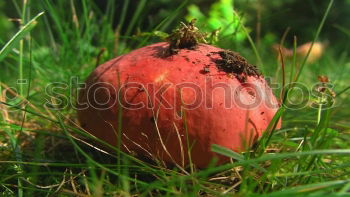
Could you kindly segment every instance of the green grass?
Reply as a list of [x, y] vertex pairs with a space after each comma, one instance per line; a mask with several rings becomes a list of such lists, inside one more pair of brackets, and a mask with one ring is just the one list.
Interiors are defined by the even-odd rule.
[[[133, 1], [126, 1], [122, 6], [110, 0], [106, 10], [100, 10], [92, 1], [82, 0], [81, 6], [77, 6], [77, 1], [54, 1], [44, 0], [39, 3], [27, 0], [27, 5], [8, 2], [8, 6], [15, 7], [22, 21], [17, 30], [10, 29], [13, 33], [13, 37], [3, 44], [0, 53], [0, 88], [1, 92], [8, 87], [15, 87], [20, 91], [13, 93], [1, 94], [0, 137], [0, 195], [9, 196], [176, 196], [280, 196], [350, 196], [350, 125], [349, 121], [350, 109], [349, 87], [350, 59], [346, 51], [339, 55], [331, 45], [319, 62], [307, 64], [305, 58], [298, 69], [296, 59], [285, 62], [285, 79], [301, 82], [310, 89], [316, 82], [318, 75], [327, 75], [335, 85], [334, 90], [337, 94], [334, 108], [308, 107], [298, 110], [292, 110], [288, 108], [287, 96], [295, 99], [299, 96], [293, 86], [287, 86], [284, 90], [283, 105], [269, 126], [266, 133], [251, 150], [244, 153], [236, 153], [213, 144], [212, 151], [234, 158], [234, 162], [201, 170], [195, 168], [185, 169], [176, 168], [168, 169], [159, 163], [146, 162], [120, 151], [119, 146], [113, 147], [85, 133], [78, 127], [74, 108], [68, 103], [74, 103], [78, 93], [59, 83], [68, 83], [72, 81], [72, 86], [77, 87], [95, 67], [98, 59], [100, 63], [136, 48], [159, 40], [150, 36], [144, 37], [133, 36], [144, 19], [141, 15], [149, 1], [140, 0], [134, 12], [129, 7]], [[257, 49], [253, 40], [247, 35], [249, 40], [238, 47], [243, 55], [252, 62], [257, 61], [263, 68], [265, 76], [275, 76], [276, 69], [279, 77], [270, 79], [274, 83], [282, 84], [282, 69], [276, 68], [281, 66], [269, 52], [269, 46], [260, 45]], [[188, 2], [184, 2], [159, 24], [142, 31], [165, 31], [169, 33]], [[327, 15], [334, 1], [330, 1], [328, 8], [324, 10], [324, 18], [315, 27], [314, 42], [322, 33], [322, 27], [327, 21]], [[50, 98], [45, 93], [46, 86], [55, 81], [61, 88], [51, 94], [55, 97]], [[43, 105], [47, 99], [63, 98], [67, 98], [65, 102], [52, 106]], [[108, 152], [102, 151], [93, 145], [95, 140], [108, 147]], [[280, 116], [283, 120], [283, 128], [276, 130], [276, 122]], [[18, 78], [30, 80], [25, 84], [16, 84]], [[134, 13], [128, 25], [125, 19], [129, 12]], [[113, 27], [115, 12], [118, 16], [117, 27]], [[104, 47], [106, 51], [97, 59], [97, 56]], [[281, 87], [274, 92], [279, 95]], [[118, 121], [123, 118], [120, 111]], [[295, 38], [294, 51], [297, 45]]]

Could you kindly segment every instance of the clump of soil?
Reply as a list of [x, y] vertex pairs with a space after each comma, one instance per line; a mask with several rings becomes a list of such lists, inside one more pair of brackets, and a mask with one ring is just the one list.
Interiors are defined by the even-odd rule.
[[227, 73], [227, 74], [231, 74], [235, 76], [240, 82], [245, 82], [247, 76], [259, 76], [261, 75], [256, 66], [253, 65], [248, 63], [246, 59], [241, 56], [237, 53], [229, 50], [222, 50], [224, 51], [214, 52], [212, 53], [219, 54], [221, 58], [222, 59], [217, 59], [214, 61], [219, 70], [221, 70]]
[[[177, 54], [180, 49], [184, 49], [195, 50], [199, 43], [207, 43], [205, 39], [205, 34], [200, 32], [198, 28], [195, 25], [196, 19], [192, 19], [188, 24], [180, 23], [180, 27], [175, 30], [167, 39], [169, 46], [167, 50], [163, 52], [163, 57], [171, 56]], [[234, 76], [241, 82], [245, 82], [248, 75], [249, 76], [260, 76], [258, 69], [253, 65], [249, 64], [246, 59], [241, 56], [237, 53], [229, 50], [223, 50], [218, 52], [212, 52], [220, 55], [221, 59], [214, 60], [218, 69], [223, 71], [230, 75]], [[201, 72], [201, 73], [205, 74], [210, 72], [208, 66], [205, 66]], [[186, 60], [189, 61], [189, 59], [185, 57]], [[208, 53], [207, 56], [211, 56]], [[192, 62], [194, 64], [196, 63]]]
[[183, 23], [181, 23], [179, 28], [174, 31], [167, 39], [170, 45], [169, 44], [168, 52], [167, 52], [169, 56], [172, 55], [177, 54], [179, 49], [187, 49], [194, 50], [199, 43], [206, 43], [205, 36], [205, 34], [201, 33], [198, 28], [194, 25], [196, 21], [196, 19], [192, 19], [187, 25]]

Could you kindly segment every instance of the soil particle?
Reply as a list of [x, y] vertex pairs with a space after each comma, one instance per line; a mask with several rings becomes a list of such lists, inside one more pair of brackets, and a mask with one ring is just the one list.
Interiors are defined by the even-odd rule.
[[226, 50], [225, 50], [217, 52], [213, 52], [213, 54], [219, 54], [221, 58], [222, 59], [215, 59], [214, 61], [219, 70], [221, 70], [229, 74], [233, 74], [240, 82], [245, 82], [247, 76], [259, 76], [261, 75], [256, 67], [256, 66], [249, 64], [246, 59], [241, 56], [237, 53], [232, 51]]
[[209, 66], [211, 65], [205, 65], [201, 71], [200, 72], [201, 74], [205, 74], [210, 73], [210, 71]]

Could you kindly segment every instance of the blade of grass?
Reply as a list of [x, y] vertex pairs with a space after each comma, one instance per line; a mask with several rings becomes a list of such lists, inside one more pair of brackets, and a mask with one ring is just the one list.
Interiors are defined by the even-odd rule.
[[[24, 39], [21, 39], [19, 42], [19, 77], [19, 78], [17, 79], [22, 80], [24, 79], [23, 70], [24, 51]], [[21, 18], [20, 24], [21, 24], [20, 28], [22, 29], [24, 24], [26, 23], [27, 7], [28, 2], [29, 4], [29, 0], [23, 0], [23, 2]], [[21, 82], [20, 87], [20, 93], [19, 93], [22, 97], [24, 94], [24, 86]]]
[[[30, 21], [28, 26], [24, 25], [26, 22], [26, 14], [28, 1], [24, 0], [23, 0], [23, 4], [21, 17], [20, 26], [20, 33], [22, 29], [23, 34], [16, 34], [14, 37], [19, 39], [19, 67], [18, 71], [19, 75], [19, 80], [23, 80], [23, 69], [24, 49], [24, 37], [28, 32], [28, 35], [30, 31], [36, 24], [36, 17], [32, 20], [33, 22]], [[14, 151], [16, 155], [16, 160], [18, 161], [22, 161], [22, 153], [20, 145], [19, 147], [20, 142], [19, 140], [19, 136], [21, 136], [22, 130], [22, 126], [17, 137], [16, 142], [16, 143], [12, 145], [15, 146]], [[17, 180], [18, 186], [18, 196], [21, 197], [23, 196], [22, 180], [19, 177]], [[24, 95], [24, 86], [22, 82], [20, 85], [20, 90], [19, 95], [22, 96]], [[23, 172], [23, 167], [22, 165], [18, 165], [18, 173], [22, 174]], [[5, 47], [8, 46], [8, 52], [12, 49], [10, 43], [9, 45], [5, 45]], [[25, 118], [25, 112], [23, 115], [22, 125], [24, 124]], [[0, 62], [1, 60], [1, 53], [2, 49], [0, 52]], [[26, 31], [26, 27], [28, 27], [28, 31]], [[36, 16], [39, 18], [40, 14]], [[6, 53], [5, 53], [4, 57], [8, 54]], [[15, 38], [14, 41], [16, 41], [17, 40]], [[16, 42], [11, 43], [16, 44]], [[19, 35], [19, 36], [16, 37], [16, 35]], [[23, 37], [21, 36], [20, 35], [23, 35]]]
[[[219, 172], [227, 170], [237, 166], [248, 165], [252, 164], [271, 160], [271, 161], [275, 160], [288, 159], [296, 158], [301, 159], [299, 158], [304, 156], [323, 155], [329, 155], [333, 154], [338, 155], [345, 155], [345, 156], [350, 154], [350, 149], [329, 149], [325, 150], [316, 150], [300, 152], [285, 153], [267, 154], [264, 155], [258, 158], [251, 159], [223, 165], [204, 170], [194, 174], [192, 175], [201, 177], [202, 176], [206, 177], [210, 174]], [[233, 157], [234, 157], [234, 155], [233, 155], [228, 154], [224, 156]]]
[[280, 94], [280, 99], [283, 99], [284, 97], [284, 92], [286, 81], [285, 68], [284, 57], [282, 51], [281, 46], [280, 44], [279, 51], [281, 60], [282, 76], [282, 86]]
[[336, 194], [340, 195], [344, 194], [342, 195], [348, 195], [348, 191], [350, 190], [350, 183], [348, 183]]
[[245, 27], [242, 23], [241, 20], [241, 18], [235, 10], [233, 10], [233, 11], [236, 16], [236, 17], [240, 19], [239, 21], [239, 25], [243, 30], [253, 50], [258, 62], [260, 65], [260, 67], [259, 67], [264, 74], [264, 65], [259, 53], [257, 49], [253, 40]]
[[115, 14], [115, 3], [117, 2], [113, 1], [108, 1], [106, 15], [108, 17], [108, 21], [110, 25], [112, 25], [114, 21], [115, 17], [114, 18]]
[[332, 25], [337, 29], [341, 31], [341, 32], [345, 34], [349, 37], [350, 37], [350, 30], [341, 26], [337, 24], [334, 24], [336, 25]]
[[318, 175], [322, 173], [335, 173], [338, 169], [342, 169], [349, 168], [350, 166], [350, 165], [348, 162], [347, 164], [343, 164], [334, 166], [328, 168], [315, 170], [313, 171], [307, 171], [291, 172], [287, 172], [277, 173], [272, 176], [281, 177], [293, 177], [302, 175], [306, 175], [310, 176], [314, 175]]
[[[30, 92], [31, 88], [32, 72], [32, 37], [28, 38], [30, 39], [28, 43], [29, 53], [29, 62], [28, 79], [28, 84], [26, 96], [26, 101], [30, 102], [29, 99]], [[19, 136], [23, 133], [24, 125], [27, 115], [28, 114], [24, 111], [22, 119], [21, 127], [19, 131]], [[28, 104], [27, 104], [23, 107], [26, 109], [28, 108]], [[39, 169], [35, 168], [31, 170], [37, 171]], [[40, 150], [36, 150], [37, 153]], [[23, 91], [23, 86], [21, 90]], [[37, 177], [35, 176], [33, 179], [34, 179]], [[39, 155], [38, 153], [35, 154]], [[22, 77], [24, 76], [19, 76]], [[38, 144], [40, 144], [39, 142]], [[30, 33], [29, 34], [30, 36]]]
[[336, 95], [337, 97], [344, 93], [348, 90], [350, 89], [350, 86], [349, 86], [344, 89], [336, 93]]
[[89, 18], [89, 14], [91, 11], [90, 7], [88, 6], [91, 5], [87, 3], [87, 0], [82, 0], [83, 15], [85, 24], [85, 31], [86, 37], [85, 35], [81, 36], [84, 37], [91, 38], [90, 31], [91, 27], [90, 22], [91, 20]]
[[[266, 196], [278, 196], [293, 195], [299, 195], [304, 193], [308, 193], [319, 190], [324, 189], [338, 187], [348, 184], [350, 181], [350, 180], [337, 180], [335, 181], [331, 181], [319, 183], [312, 184], [299, 186], [294, 187], [286, 189], [285, 189], [282, 191], [281, 191], [270, 193]], [[329, 195], [328, 193], [327, 196]]]
[[17, 1], [16, 0], [12, 0], [12, 4], [13, 4], [16, 11], [19, 16], [21, 15], [21, 10], [19, 6]]
[[[278, 58], [276, 58], [277, 65], [279, 65], [280, 61], [278, 60], [284, 60], [282, 59], [284, 54], [280, 52], [280, 49], [284, 47], [284, 44], [287, 36], [291, 28], [289, 27], [287, 27], [287, 28], [284, 32], [281, 38], [278, 48]], [[281, 67], [279, 66], [277, 66], [277, 69], [275, 75], [275, 80], [276, 82], [279, 81], [280, 71]]]
[[334, 0], [330, 0], [324, 15], [319, 26], [317, 30], [314, 38], [308, 51], [306, 56], [304, 58], [302, 62], [295, 81], [298, 81], [304, 68], [304, 67], [309, 56], [314, 44], [317, 40], [322, 29], [324, 25], [329, 13], [334, 2]]
[[[191, 173], [192, 175], [194, 172], [194, 165], [192, 161], [192, 153], [191, 155], [193, 144], [191, 146], [190, 141], [188, 127], [186, 112], [184, 109], [181, 109], [183, 111], [181, 112], [183, 117], [182, 117], [184, 122], [184, 126], [186, 138], [187, 153], [189, 161], [189, 162]], [[182, 98], [181, 99], [182, 105], [184, 104]], [[182, 108], [182, 106], [180, 107]]]
[[[23, 162], [15, 161], [7, 160], [9, 161], [0, 161], [0, 164], [19, 164], [35, 166], [39, 166], [46, 167], [50, 166], [55, 167], [64, 167], [81, 168], [87, 168], [92, 167], [85, 163], [72, 163], [54, 162], [29, 162], [21, 161]], [[111, 168], [116, 166], [114, 165], [116, 164], [105, 164], [103, 166]], [[130, 166], [128, 167], [133, 167], [131, 166]]]
[[[44, 0], [42, 4], [40, 4], [42, 8], [42, 9], [46, 10], [47, 13], [50, 13], [50, 15], [45, 15], [44, 18], [50, 18], [52, 19], [54, 24], [53, 25], [49, 19], [46, 19], [45, 21], [49, 30], [50, 31], [51, 31], [50, 26], [53, 27], [57, 28], [56, 32], [56, 35], [59, 35], [59, 37], [63, 43], [62, 44], [63, 46], [68, 45], [69, 42], [70, 44], [70, 40], [65, 32], [64, 24], [61, 19], [62, 18], [59, 14], [57, 9], [55, 9], [54, 4], [53, 2], [48, 0]], [[55, 42], [53, 41], [52, 41], [53, 43]]]
[[316, 150], [301, 152], [286, 153], [276, 154], [268, 154], [262, 156], [262, 157], [255, 159], [250, 160], [252, 161], [247, 161], [243, 163], [246, 163], [261, 162], [269, 160], [273, 160], [286, 159], [296, 157], [306, 156], [315, 155], [324, 155], [335, 154], [346, 155], [350, 154], [350, 149], [329, 149], [325, 150]]
[[[15, 131], [13, 130], [5, 130], [5, 132], [9, 138], [10, 143], [12, 147], [13, 153], [14, 151], [16, 161], [20, 162], [24, 161], [22, 159], [22, 153], [20, 147], [18, 143], [19, 143], [18, 137], [15, 135]], [[21, 179], [19, 178], [23, 176], [23, 169], [24, 169], [22, 164], [15, 164], [13, 167], [16, 172], [16, 173], [18, 176], [17, 180], [18, 192], [18, 196], [23, 196], [22, 183]]]
[[[118, 102], [118, 108], [117, 117], [118, 122], [117, 129], [117, 164], [118, 168], [117, 172], [120, 174], [122, 173], [121, 170], [122, 158], [120, 152], [121, 154], [122, 138], [122, 124], [123, 118], [122, 116], [123, 110], [122, 106], [120, 102]], [[121, 87], [121, 82], [119, 70], [117, 73], [117, 77], [118, 89], [119, 91]], [[122, 96], [118, 90], [118, 100], [119, 101], [123, 100], [122, 99]], [[117, 183], [121, 184], [121, 180]], [[124, 178], [123, 180], [125, 180]]]
[[42, 12], [37, 15], [25, 25], [9, 40], [1, 50], [0, 53], [0, 60], [1, 62], [14, 47], [17, 43], [25, 37], [37, 24], [37, 19], [45, 13], [43, 12]]
[[139, 17], [143, 10], [147, 2], [147, 0], [141, 0], [138, 4], [137, 8], [131, 19], [130, 24], [129, 22], [128, 27], [125, 34], [126, 36], [130, 36], [131, 32], [133, 29], [136, 23], [136, 22], [139, 18]]
[[[235, 152], [231, 150], [220, 146], [215, 144], [214, 143], [211, 147], [211, 149], [212, 151], [220, 154], [225, 156], [230, 155], [230, 157], [238, 161], [242, 162], [246, 160], [242, 155]], [[263, 168], [256, 164], [251, 164], [251, 166], [260, 170], [266, 173], [267, 171], [267, 170]]]
[[[258, 142], [257, 148], [256, 149], [259, 156], [261, 156], [265, 151], [268, 146], [269, 142], [270, 144], [271, 139], [275, 132], [274, 132], [276, 127], [277, 127], [278, 122], [282, 116], [285, 111], [286, 110], [284, 106], [282, 105], [277, 111], [272, 119], [266, 129], [266, 131], [263, 136]], [[287, 94], [287, 93], [288, 92], [284, 93]]]
[[[121, 29], [123, 28], [125, 22], [126, 14], [127, 13], [130, 1], [131, 0], [125, 0], [123, 6], [121, 13], [119, 22], [115, 33], [116, 37], [115, 43], [120, 43], [119, 41], [121, 33]], [[116, 54], [114, 55], [119, 55], [123, 53], [124, 49], [124, 47], [122, 46], [114, 46], [116, 47], [115, 52]]]
[[125, 0], [123, 6], [122, 11], [120, 17], [120, 18], [118, 25], [117, 30], [120, 34], [120, 31], [123, 27], [125, 22], [126, 14], [127, 13], [130, 2], [130, 0]]
[[296, 58], [297, 41], [297, 38], [298, 37], [294, 36], [293, 43], [293, 57], [291, 69], [290, 74], [290, 78], [289, 83], [292, 84], [294, 76], [294, 72], [297, 65]]

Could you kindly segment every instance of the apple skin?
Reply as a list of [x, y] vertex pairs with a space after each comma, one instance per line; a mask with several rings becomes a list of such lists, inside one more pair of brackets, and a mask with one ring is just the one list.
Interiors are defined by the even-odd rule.
[[[260, 137], [272, 119], [278, 108], [278, 103], [269, 86], [262, 76], [247, 76], [244, 83], [235, 77], [222, 71], [216, 65], [214, 61], [221, 58], [216, 52], [224, 50], [216, 47], [200, 43], [194, 50], [184, 49], [179, 50], [177, 54], [166, 57], [166, 53], [169, 45], [165, 42], [161, 42], [138, 49], [104, 63], [95, 69], [86, 81], [86, 88], [81, 90], [78, 99], [78, 119], [84, 129], [91, 134], [114, 146], [117, 145], [118, 121], [118, 114], [120, 110], [122, 117], [122, 143], [121, 147], [123, 151], [158, 160], [166, 164], [175, 164], [183, 167], [189, 165], [189, 154], [193, 164], [200, 168], [205, 168], [216, 157], [219, 164], [229, 160], [211, 151], [211, 145], [216, 144], [238, 152], [246, 150]], [[281, 127], [279, 122], [277, 128]]]

